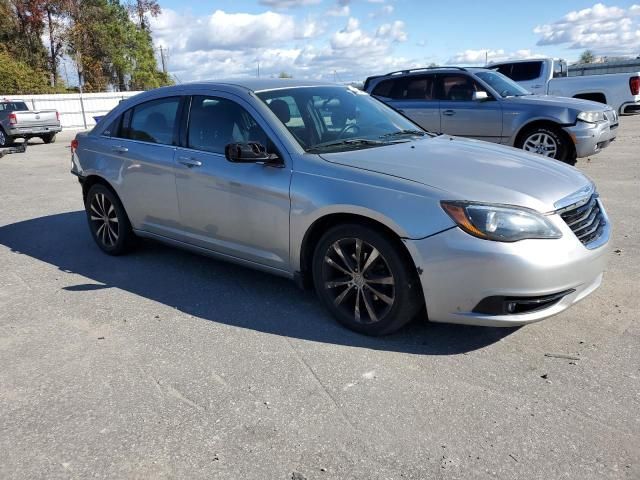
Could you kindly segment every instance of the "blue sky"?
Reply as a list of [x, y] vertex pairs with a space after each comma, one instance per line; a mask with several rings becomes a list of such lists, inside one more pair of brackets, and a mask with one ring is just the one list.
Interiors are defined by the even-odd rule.
[[551, 56], [575, 60], [586, 47], [601, 55], [640, 55], [640, 5], [632, 2], [556, 1], [548, 0], [460, 2], [403, 0], [219, 0], [212, 2], [189, 0], [159, 0], [164, 13], [151, 21], [155, 43], [168, 50], [168, 68], [180, 81], [237, 76], [255, 75], [259, 62], [262, 76], [274, 76], [283, 70], [299, 78], [316, 78], [345, 81], [361, 80], [370, 75], [396, 69], [431, 64], [483, 64], [486, 51], [490, 60], [536, 56]]

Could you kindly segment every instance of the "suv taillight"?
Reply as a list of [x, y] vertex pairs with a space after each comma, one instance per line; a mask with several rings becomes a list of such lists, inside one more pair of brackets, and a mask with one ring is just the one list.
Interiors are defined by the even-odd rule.
[[71, 148], [72, 153], [76, 151], [78, 147], [79, 143], [77, 139], [78, 138], [74, 138], [71, 142], [70, 146]]
[[634, 76], [636, 77], [631, 77], [629, 78], [629, 82], [630, 90], [632, 95], [639, 95], [640, 93], [640, 76]]
[[10, 113], [8, 117], [8, 121], [10, 125], [16, 125], [17, 123], [17, 116], [14, 114], [16, 113]]

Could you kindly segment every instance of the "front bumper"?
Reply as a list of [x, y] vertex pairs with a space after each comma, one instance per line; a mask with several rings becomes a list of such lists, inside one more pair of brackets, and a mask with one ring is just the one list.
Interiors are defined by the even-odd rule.
[[[603, 246], [590, 250], [581, 243], [558, 214], [549, 217], [564, 234], [561, 239], [527, 240], [511, 243], [493, 242], [472, 237], [456, 227], [431, 237], [420, 240], [407, 240], [407, 245], [419, 269], [429, 320], [437, 322], [487, 326], [518, 326], [538, 321], [559, 313], [585, 297], [598, 288], [602, 280], [609, 250], [607, 244], [610, 233], [608, 221], [606, 230], [603, 234]], [[489, 297], [542, 297], [571, 291], [549, 307], [524, 313], [500, 314], [477, 313], [477, 304]]]
[[598, 153], [605, 148], [616, 138], [618, 124], [612, 124], [608, 121], [593, 123], [578, 121], [575, 125], [563, 128], [573, 140], [576, 150], [576, 154], [578, 158], [590, 156]]

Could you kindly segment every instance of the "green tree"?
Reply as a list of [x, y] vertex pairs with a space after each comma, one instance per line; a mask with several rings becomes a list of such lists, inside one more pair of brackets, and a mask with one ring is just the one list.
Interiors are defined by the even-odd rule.
[[16, 59], [3, 45], [0, 45], [0, 93], [10, 95], [29, 94], [48, 93], [52, 90], [49, 84], [47, 71], [35, 69], [26, 63]]
[[290, 79], [294, 77], [290, 74], [284, 71], [283, 71], [279, 74], [278, 78], [285, 79]]
[[587, 64], [592, 63], [594, 62], [596, 58], [594, 53], [590, 50], [586, 50], [580, 55], [579, 62], [579, 63], [583, 64]]

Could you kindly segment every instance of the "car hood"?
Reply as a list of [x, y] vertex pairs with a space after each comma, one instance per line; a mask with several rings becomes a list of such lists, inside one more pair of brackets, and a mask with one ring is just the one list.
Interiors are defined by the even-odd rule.
[[554, 203], [591, 184], [590, 180], [576, 169], [560, 162], [513, 148], [470, 139], [442, 135], [413, 141], [373, 148], [335, 153], [325, 153], [320, 156], [330, 162], [414, 181], [441, 191], [439, 195], [443, 199], [473, 201], [524, 206], [542, 212], [548, 212], [556, 209]]
[[526, 96], [512, 97], [507, 97], [502, 100], [504, 101], [513, 104], [537, 106], [543, 106], [565, 108], [570, 108], [579, 111], [606, 111], [612, 109], [608, 105], [588, 100], [564, 97], [560, 97], [547, 95], [524, 95]]

